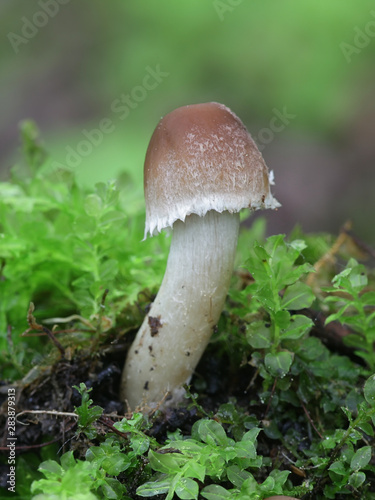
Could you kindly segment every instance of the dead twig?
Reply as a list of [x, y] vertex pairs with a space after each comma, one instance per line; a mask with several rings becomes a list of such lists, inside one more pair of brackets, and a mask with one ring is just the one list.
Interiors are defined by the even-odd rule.
[[348, 232], [351, 228], [351, 222], [347, 221], [344, 225], [334, 243], [328, 251], [315, 263], [314, 268], [315, 271], [310, 273], [307, 278], [306, 282], [309, 286], [313, 285], [320, 270], [328, 264], [333, 262], [337, 253], [343, 245], [348, 239]]
[[334, 243], [331, 247], [314, 265], [315, 272], [310, 273], [307, 278], [306, 282], [310, 287], [314, 284], [320, 270], [328, 264], [334, 262], [337, 254], [344, 245], [347, 245], [354, 254], [359, 254], [359, 258], [364, 259], [367, 255], [375, 259], [375, 250], [365, 243], [357, 236], [356, 236], [352, 230], [352, 222], [347, 220], [341, 229], [339, 234]]
[[276, 377], [273, 384], [269, 400], [264, 414], [263, 419], [265, 419], [269, 411], [274, 394], [276, 389], [276, 385], [278, 380], [278, 378]]
[[26, 414], [41, 414], [57, 416], [62, 416], [73, 417], [77, 419], [78, 421], [78, 416], [76, 413], [72, 412], [60, 412], [56, 410], [24, 410], [22, 411], [16, 415], [16, 422], [22, 425], [29, 425], [29, 423], [22, 422], [18, 420], [19, 417]]
[[315, 431], [322, 440], [324, 438], [317, 428], [314, 423], [307, 409], [301, 400], [300, 402], [304, 412], [307, 417], [308, 420]]
[[23, 333], [26, 334], [31, 330], [35, 330], [44, 332], [50, 339], [54, 344], [60, 352], [62, 357], [65, 358], [65, 349], [61, 344], [56, 338], [52, 331], [46, 327], [37, 323], [33, 314], [35, 307], [31, 301], [30, 304], [27, 316], [27, 321], [30, 328]]

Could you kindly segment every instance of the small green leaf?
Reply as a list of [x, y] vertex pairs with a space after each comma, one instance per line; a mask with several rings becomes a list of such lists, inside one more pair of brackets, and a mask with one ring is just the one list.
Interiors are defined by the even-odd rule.
[[[204, 481], [206, 474], [206, 467], [203, 465], [193, 460], [191, 460], [184, 466], [185, 472], [185, 477], [189, 477], [197, 479], [202, 482]], [[204, 452], [202, 449], [202, 453], [199, 455], [202, 457], [204, 456]]]
[[247, 341], [253, 348], [258, 349], [267, 348], [272, 345], [272, 335], [271, 328], [266, 326], [266, 324], [262, 321], [258, 321], [250, 324], [247, 329], [246, 336]]
[[172, 480], [171, 478], [166, 476], [162, 476], [162, 477], [156, 480], [147, 482], [137, 488], [136, 494], [143, 497], [150, 497], [164, 494], [168, 492], [170, 488]]
[[355, 489], [357, 489], [365, 482], [366, 478], [366, 477], [365, 473], [361, 472], [355, 472], [350, 475], [348, 483], [351, 486]]
[[253, 427], [253, 428], [245, 433], [242, 438], [242, 441], [252, 441], [254, 444], [258, 436], [261, 431], [261, 429], [257, 427]]
[[[284, 470], [273, 469], [270, 473], [270, 476], [275, 480], [275, 484], [276, 488], [281, 488], [286, 482], [288, 478], [291, 473], [290, 471]], [[283, 491], [279, 491], [280, 494]]]
[[112, 438], [109, 438], [99, 446], [93, 446], [88, 449], [85, 456], [87, 460], [93, 464], [98, 469], [103, 468], [108, 475], [117, 476], [122, 472], [130, 467], [131, 463], [131, 458], [130, 454], [121, 453], [119, 444]]
[[134, 435], [130, 437], [130, 443], [133, 450], [136, 455], [141, 455], [145, 453], [149, 448], [150, 442], [147, 436], [145, 435]]
[[95, 184], [97, 194], [103, 202], [106, 207], [113, 205], [118, 199], [120, 191], [117, 187], [117, 181], [111, 180], [105, 183], [101, 182]]
[[358, 471], [358, 470], [363, 468], [367, 466], [371, 459], [372, 454], [371, 447], [372, 446], [365, 446], [356, 451], [351, 461], [350, 465], [351, 469]]
[[262, 261], [268, 261], [270, 257], [270, 256], [264, 248], [264, 247], [259, 244], [255, 244], [254, 247], [254, 252], [257, 257]]
[[[179, 455], [170, 453], [163, 454], [155, 452], [151, 449], [148, 454], [149, 461], [152, 468], [156, 471], [164, 473], [174, 473], [179, 472], [180, 468], [178, 460], [175, 457]], [[182, 455], [179, 456], [182, 457]]]
[[307, 247], [307, 245], [305, 241], [300, 239], [295, 239], [297, 240], [293, 240], [290, 244], [290, 247], [294, 249], [298, 252], [298, 255], [302, 253], [302, 251], [306, 249]]
[[365, 273], [365, 268], [363, 265], [359, 265], [355, 259], [350, 259], [345, 270], [340, 273], [333, 278], [332, 282], [336, 288], [341, 287], [345, 289], [350, 293], [356, 293], [368, 284], [368, 279]]
[[253, 492], [254, 493], [258, 490], [262, 490], [262, 487], [259, 488], [259, 486], [257, 482], [251, 474], [243, 483], [241, 487], [240, 493], [241, 493], [239, 500], [252, 498], [256, 499], [259, 498], [259, 495], [253, 496]]
[[192, 435], [192, 437], [195, 430], [202, 441], [208, 444], [226, 446], [228, 445], [228, 438], [223, 427], [219, 423], [214, 420], [202, 419], [194, 424]]
[[352, 423], [352, 414], [350, 410], [348, 409], [350, 408], [345, 407], [341, 407], [341, 409], [348, 419], [350, 423], [351, 421]]
[[107, 212], [101, 216], [100, 221], [100, 225], [102, 228], [111, 224], [121, 222], [122, 224], [125, 218], [125, 217], [124, 213], [119, 211], [114, 210], [110, 210], [112, 211]]
[[[63, 469], [56, 461], [52, 460], [48, 460], [46, 461], [41, 463], [38, 469], [41, 473], [42, 471], [46, 477], [51, 479], [56, 477], [60, 477], [63, 473]], [[69, 453], [72, 455], [72, 452], [66, 452]]]
[[332, 280], [332, 283], [338, 284], [345, 278], [349, 276], [352, 271], [352, 269], [351, 268], [347, 268], [335, 276]]
[[362, 431], [369, 436], [373, 437], [375, 435], [373, 426], [368, 422], [362, 422], [357, 425], [358, 428]]
[[114, 427], [120, 431], [125, 433], [128, 432], [134, 432], [134, 429], [140, 429], [145, 422], [144, 420], [144, 416], [140, 413], [133, 413], [131, 419], [128, 419], [124, 418], [120, 421], [115, 423]]
[[235, 443], [234, 448], [237, 456], [240, 458], [255, 459], [257, 455], [255, 446], [254, 445], [251, 441], [245, 441], [241, 440], [240, 442]]
[[267, 370], [272, 376], [281, 378], [285, 376], [289, 372], [291, 365], [293, 361], [293, 354], [287, 351], [283, 351], [275, 354], [269, 353], [265, 356], [265, 365]]
[[279, 300], [278, 296], [275, 297], [272, 291], [271, 283], [266, 283], [258, 289], [256, 293], [254, 293], [254, 297], [258, 300], [265, 309], [267, 311], [271, 313], [278, 311], [280, 309]]
[[233, 498], [233, 497], [232, 493], [221, 486], [213, 484], [206, 487], [201, 491], [201, 495], [202, 497], [207, 499], [208, 500], [220, 500], [229, 499]]
[[87, 215], [79, 215], [75, 220], [73, 226], [74, 230], [80, 237], [84, 237], [85, 235], [89, 235], [95, 232], [96, 226], [95, 218], [92, 217]]
[[178, 496], [181, 500], [192, 500], [198, 498], [199, 488], [197, 483], [192, 478], [182, 477], [176, 486], [175, 491]]
[[[260, 490], [267, 492], [271, 491], [274, 492], [276, 484], [275, 485], [275, 480], [270, 474], [260, 486]], [[280, 493], [283, 491], [279, 491]]]
[[315, 300], [315, 296], [310, 287], [301, 281], [297, 281], [297, 282], [286, 288], [281, 304], [283, 308], [290, 310], [298, 310], [310, 307], [314, 300]]
[[30, 168], [32, 173], [35, 174], [38, 170], [44, 163], [48, 156], [46, 152], [40, 143], [40, 133], [38, 128], [36, 124], [31, 120], [23, 120], [20, 125], [22, 142], [23, 150], [26, 160]]
[[84, 209], [88, 216], [91, 216], [95, 217], [99, 216], [102, 210], [102, 201], [101, 199], [98, 195], [94, 194], [89, 194], [86, 198], [84, 204]]
[[329, 470], [334, 472], [339, 475], [345, 476], [347, 471], [344, 465], [341, 461], [334, 461], [329, 468]]
[[361, 303], [365, 306], [375, 306], [375, 291], [369, 291], [371, 292], [367, 292], [361, 295], [360, 300]]
[[100, 271], [100, 279], [105, 282], [112, 280], [116, 277], [119, 268], [118, 261], [114, 259], [109, 259], [104, 262], [101, 266]]
[[226, 469], [226, 473], [229, 480], [232, 484], [238, 488], [242, 488], [241, 487], [243, 483], [247, 478], [251, 476], [251, 473], [247, 471], [242, 469], [236, 465], [231, 465]]
[[[285, 238], [285, 234], [280, 234], [276, 235], [273, 235], [268, 238], [264, 246], [264, 247], [271, 257], [275, 259], [275, 256], [278, 261], [280, 256], [284, 257], [287, 250], [287, 248], [286, 244], [284, 240]], [[278, 250], [280, 252], [275, 255]]]
[[373, 407], [375, 406], [375, 374], [368, 378], [364, 386], [364, 396], [369, 405]]
[[359, 268], [355, 270], [356, 272], [351, 273], [350, 278], [350, 282], [354, 289], [359, 290], [363, 289], [368, 283], [368, 279], [366, 275], [365, 274], [365, 270], [364, 266], [359, 266]]
[[289, 327], [281, 333], [281, 338], [285, 340], [293, 340], [301, 338], [302, 336], [310, 330], [313, 325], [312, 320], [305, 316], [301, 315], [293, 315]]
[[274, 319], [273, 317], [275, 323], [280, 329], [284, 329], [288, 327], [290, 323], [291, 318], [289, 312], [285, 310], [280, 310], [274, 315]]
[[68, 451], [61, 456], [60, 462], [62, 467], [65, 471], [69, 469], [70, 468], [74, 467], [76, 461], [75, 459], [72, 451]]
[[[296, 352], [298, 352], [299, 356], [305, 360], [309, 361], [313, 361], [318, 359], [324, 355], [325, 349], [321, 341], [314, 337], [307, 337], [299, 346]], [[324, 374], [324, 369], [319, 362], [319, 368]]]

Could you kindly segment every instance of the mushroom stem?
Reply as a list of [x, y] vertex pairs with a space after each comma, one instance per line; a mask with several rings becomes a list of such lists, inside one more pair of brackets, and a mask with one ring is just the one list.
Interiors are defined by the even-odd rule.
[[178, 220], [173, 225], [173, 235], [166, 270], [161, 287], [129, 351], [122, 376], [121, 393], [132, 409], [143, 404], [153, 407], [168, 393], [167, 404], [175, 403], [181, 398], [184, 392], [181, 385], [188, 383], [208, 343], [222, 311], [231, 279], [237, 243], [239, 224], [239, 213], [232, 214], [226, 211], [221, 213], [211, 210], [201, 217], [195, 214], [187, 216], [184, 222]]

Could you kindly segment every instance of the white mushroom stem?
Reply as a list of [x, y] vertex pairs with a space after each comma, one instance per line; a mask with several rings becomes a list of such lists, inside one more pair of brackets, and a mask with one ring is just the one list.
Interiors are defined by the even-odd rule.
[[122, 376], [122, 395], [132, 409], [142, 405], [156, 406], [168, 392], [167, 405], [178, 401], [183, 395], [183, 384], [188, 383], [208, 343], [222, 311], [231, 279], [237, 243], [239, 224], [239, 214], [235, 213], [210, 211], [205, 216], [189, 215], [184, 222], [178, 220], [174, 223], [172, 240], [166, 270], [160, 290], [129, 351]]

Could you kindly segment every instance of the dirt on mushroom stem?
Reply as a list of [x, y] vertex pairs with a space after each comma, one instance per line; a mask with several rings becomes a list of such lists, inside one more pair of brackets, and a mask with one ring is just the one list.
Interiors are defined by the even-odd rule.
[[132, 409], [142, 404], [153, 407], [161, 402], [166, 393], [169, 393], [168, 403], [172, 404], [180, 399], [185, 391], [181, 387], [188, 382], [206, 347], [222, 312], [232, 274], [239, 227], [239, 214], [221, 213], [210, 211], [203, 217], [193, 214], [186, 218], [185, 222], [177, 221], [174, 225], [173, 236], [165, 275], [161, 287], [149, 313], [146, 317], [129, 352], [123, 375], [123, 395]]

